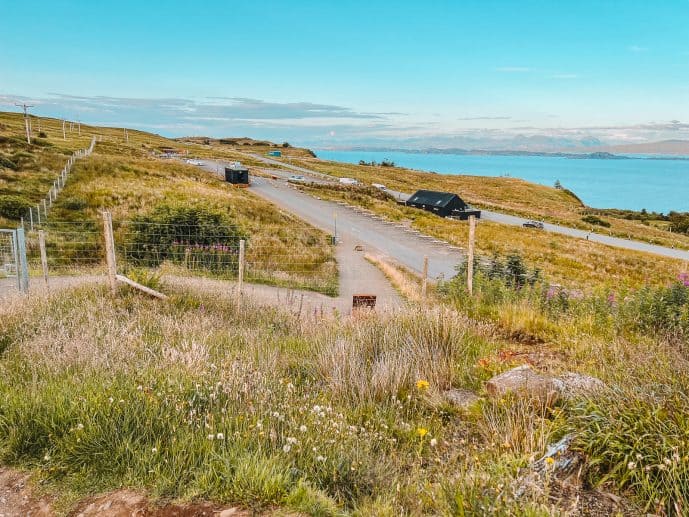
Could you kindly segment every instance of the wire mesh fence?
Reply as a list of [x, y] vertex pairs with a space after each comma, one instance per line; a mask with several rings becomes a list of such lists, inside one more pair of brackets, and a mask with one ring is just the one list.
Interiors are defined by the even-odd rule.
[[0, 230], [0, 278], [16, 278], [18, 269], [17, 266], [17, 253], [15, 241], [14, 232], [10, 231], [4, 231]]
[[[243, 281], [308, 289], [330, 294], [337, 293], [337, 266], [330, 237], [307, 227], [261, 227], [260, 232], [251, 233], [237, 226], [218, 226], [210, 222], [190, 225], [154, 223], [135, 219], [113, 221], [113, 235], [117, 272], [126, 275], [133, 270], [145, 270], [166, 275], [201, 276], [227, 280], [237, 279], [243, 257]], [[48, 277], [82, 275], [104, 275], [107, 270], [103, 220], [94, 219], [79, 221], [46, 221], [26, 233], [26, 252], [30, 275], [36, 278], [46, 273]], [[0, 269], [7, 262], [8, 273], [12, 271], [10, 258], [12, 250], [0, 236]]]

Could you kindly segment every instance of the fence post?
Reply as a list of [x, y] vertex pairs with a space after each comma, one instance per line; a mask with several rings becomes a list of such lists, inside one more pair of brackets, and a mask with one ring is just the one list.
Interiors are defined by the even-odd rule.
[[468, 246], [467, 269], [467, 286], [469, 295], [473, 295], [473, 277], [474, 255], [475, 230], [476, 220], [474, 215], [469, 215], [469, 239]]
[[32, 232], [34, 228], [33, 216], [32, 207], [29, 207], [30, 228], [30, 229]]
[[41, 263], [44, 279], [46, 286], [48, 286], [48, 266], [46, 249], [45, 240], [45, 233], [43, 230], [39, 230], [38, 234], [39, 240], [40, 255], [41, 259]]
[[40, 203], [38, 206], [37, 204], [37, 224], [40, 225], [41, 225], [40, 207]]
[[238, 271], [237, 294], [237, 302], [239, 305], [240, 301], [242, 292], [245, 263], [245, 240], [241, 239], [239, 243], [239, 258]]
[[28, 266], [26, 252], [26, 246], [24, 230], [23, 228], [16, 229], [18, 258], [17, 269], [19, 277], [20, 292], [28, 293], [29, 287], [29, 281]]
[[111, 213], [107, 211], [103, 211], [104, 230], [105, 246], [108, 275], [109, 285], [113, 294], [116, 293], [117, 285], [117, 281], [116, 277], [117, 273], [115, 251], [114, 238], [113, 234]]
[[422, 298], [426, 298], [427, 288], [428, 266], [428, 256], [424, 256], [423, 263], [423, 274], [422, 279], [421, 294]]

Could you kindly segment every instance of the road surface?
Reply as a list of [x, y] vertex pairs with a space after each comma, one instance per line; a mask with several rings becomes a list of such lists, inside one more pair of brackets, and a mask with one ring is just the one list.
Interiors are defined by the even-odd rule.
[[[671, 248], [602, 234], [548, 223], [544, 223], [544, 231], [587, 240], [619, 248], [649, 253], [675, 259], [689, 260], [689, 250]], [[297, 172], [303, 175], [310, 175], [315, 181], [320, 182], [334, 181], [330, 176], [301, 167], [295, 166], [285, 162], [271, 159], [257, 154], [246, 153], [252, 158], [271, 165], [276, 165], [282, 168]], [[529, 219], [493, 211], [481, 209], [481, 219], [502, 224], [514, 226], [521, 226]], [[406, 200], [411, 194], [387, 190], [397, 199]]]
[[[338, 237], [338, 262], [345, 273], [344, 281], [348, 278], [357, 281], [357, 290], [367, 290], [369, 277], [364, 278], [356, 274], [347, 276], [348, 261], [340, 261], [341, 249], [353, 250], [355, 246], [361, 245], [367, 253], [375, 253], [394, 258], [397, 262], [418, 273], [422, 273], [424, 256], [429, 256], [429, 275], [430, 279], [449, 278], [454, 277], [456, 265], [464, 259], [461, 249], [421, 234], [403, 225], [387, 222], [382, 219], [347, 206], [328, 201], [321, 200], [301, 192], [281, 179], [275, 180], [253, 176], [250, 191], [258, 195], [302, 219], [312, 225]], [[218, 163], [211, 160], [204, 160], [204, 168], [215, 173], [219, 170]], [[285, 172], [269, 170], [279, 177], [283, 177]], [[363, 258], [363, 252], [357, 252], [359, 259], [368, 264]], [[363, 263], [359, 262], [359, 273], [365, 270]]]

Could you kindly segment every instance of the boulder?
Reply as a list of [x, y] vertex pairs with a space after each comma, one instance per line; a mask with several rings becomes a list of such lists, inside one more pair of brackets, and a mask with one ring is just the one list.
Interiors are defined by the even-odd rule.
[[451, 405], [463, 410], [467, 410], [481, 398], [470, 390], [453, 388], [442, 393], [443, 399]]
[[548, 404], [552, 403], [558, 398], [559, 394], [558, 384], [554, 378], [537, 372], [527, 365], [523, 365], [502, 373], [490, 379], [486, 384], [486, 389], [489, 395], [493, 397], [500, 397], [511, 393], [528, 398], [535, 399]]

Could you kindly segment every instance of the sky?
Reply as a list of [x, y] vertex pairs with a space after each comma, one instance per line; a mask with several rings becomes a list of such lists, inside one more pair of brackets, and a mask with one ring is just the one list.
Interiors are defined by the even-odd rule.
[[588, 0], [556, 1], [441, 0], [388, 2], [371, 0], [309, 1], [129, 1], [0, 0], [0, 110], [16, 110], [15, 102], [30, 102], [36, 115], [55, 116], [97, 124], [144, 129], [167, 135], [247, 136], [316, 147], [363, 146], [509, 148], [570, 147], [689, 138], [689, 0], [635, 1]]

